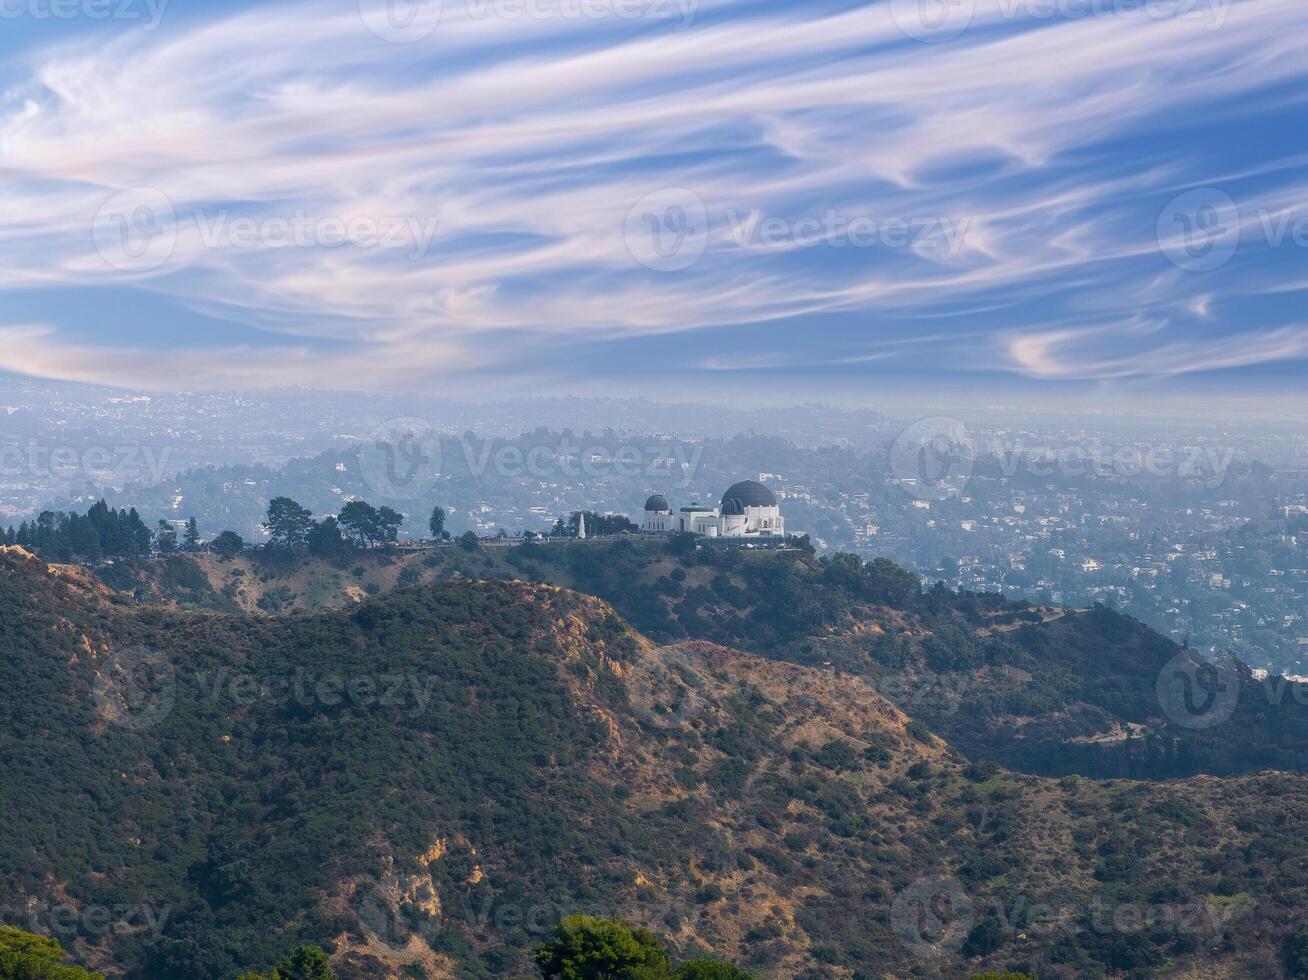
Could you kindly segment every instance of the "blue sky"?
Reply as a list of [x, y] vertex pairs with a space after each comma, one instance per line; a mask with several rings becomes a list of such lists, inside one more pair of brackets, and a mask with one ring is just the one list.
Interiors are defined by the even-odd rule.
[[1039, 392], [1270, 390], [1300, 386], [1308, 353], [1308, 48], [1308, 6], [1300, 0], [880, 0], [867, 4], [717, 0], [481, 0], [175, 4], [164, 0], [52, 0], [6, 0], [0, 30], [0, 371], [150, 389], [283, 385], [474, 394], [495, 390], [653, 391], [673, 380], [681, 388], [833, 394], [886, 384]]

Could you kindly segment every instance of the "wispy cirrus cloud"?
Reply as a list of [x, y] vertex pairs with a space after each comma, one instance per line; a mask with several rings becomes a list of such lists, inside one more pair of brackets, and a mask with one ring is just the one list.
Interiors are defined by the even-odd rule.
[[[1165, 376], [1198, 372], [1218, 371], [1255, 364], [1308, 357], [1308, 327], [1300, 325], [1246, 332], [1230, 336], [1177, 338], [1157, 325], [1145, 331], [1120, 327], [1072, 329], [1018, 335], [1008, 339], [1008, 354], [1022, 369], [1033, 376], [1046, 379], [1106, 380], [1144, 375]], [[1122, 343], [1134, 336], [1137, 343]]]
[[[1305, 357], [1294, 321], [1221, 324], [1246, 298], [1284, 290], [1296, 255], [1252, 232], [1231, 264], [1199, 274], [1176, 266], [1158, 245], [1157, 219], [1175, 194], [1219, 179], [1238, 195], [1248, 231], [1256, 213], [1292, 211], [1304, 183], [1304, 148], [1282, 143], [1286, 119], [1302, 120], [1308, 10], [1299, 0], [1236, 0], [1154, 16], [1039, 17], [1010, 0], [977, 3], [969, 29], [936, 45], [906, 35], [901, 4], [653, 3], [580, 18], [547, 4], [544, 16], [508, 16], [502, 5], [450, 0], [431, 34], [407, 44], [376, 37], [353, 3], [270, 4], [197, 23], [20, 51], [0, 105], [6, 207], [0, 213], [0, 291], [121, 289], [203, 314], [205, 328], [184, 338], [162, 321], [131, 344], [52, 314], [7, 336], [0, 368], [124, 384], [310, 383], [376, 387], [411, 385], [459, 369], [515, 372], [575, 344], [606, 345], [616, 359], [630, 340], [660, 333], [705, 332], [687, 364], [735, 365], [927, 363], [967, 370], [985, 348], [989, 367], [1042, 379], [1166, 375]], [[956, 321], [937, 344], [910, 343], [922, 315]], [[1224, 156], [1230, 133], [1257, 130], [1242, 159]], [[828, 345], [822, 318], [858, 319]], [[793, 335], [756, 328], [798, 318], [807, 326]], [[242, 343], [225, 337], [223, 323], [240, 324]]]

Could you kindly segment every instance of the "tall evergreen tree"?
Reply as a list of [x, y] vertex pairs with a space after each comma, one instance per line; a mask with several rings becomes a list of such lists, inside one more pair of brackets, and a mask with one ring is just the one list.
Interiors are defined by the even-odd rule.
[[267, 510], [267, 518], [263, 525], [270, 535], [270, 545], [275, 548], [293, 550], [304, 546], [309, 532], [313, 526], [312, 513], [292, 499], [285, 496], [277, 496], [270, 501]]

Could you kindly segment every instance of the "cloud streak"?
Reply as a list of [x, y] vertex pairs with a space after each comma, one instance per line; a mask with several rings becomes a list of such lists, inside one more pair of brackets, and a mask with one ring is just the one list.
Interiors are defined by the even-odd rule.
[[[1214, 134], [1183, 132], [1233, 102], [1304, 87], [1308, 11], [1299, 0], [1244, 0], [1172, 17], [1037, 18], [1006, 0], [978, 3], [970, 29], [942, 45], [908, 38], [885, 1], [852, 8], [727, 2], [682, 9], [650, 4], [642, 17], [515, 17], [471, 1], [450, 2], [432, 35], [410, 44], [389, 44], [370, 33], [353, 3], [272, 5], [183, 28], [26, 51], [0, 104], [6, 206], [0, 213], [0, 290], [125, 288], [260, 330], [286, 377], [249, 371], [251, 352], [214, 331], [175, 348], [163, 323], [160, 340], [142, 347], [68, 336], [60, 323], [10, 329], [0, 368], [120, 384], [308, 383], [388, 388], [460, 369], [519, 371], [542, 351], [670, 334], [739, 326], [751, 351], [698, 350], [693, 364], [821, 363], [821, 326], [792, 341], [757, 325], [856, 314], [868, 325], [867, 352], [851, 355], [847, 336], [830, 350], [831, 362], [881, 364], [906, 357], [969, 367], [978, 343], [884, 345], [924, 311], [989, 340], [991, 367], [1042, 379], [1168, 375], [1304, 357], [1301, 328], [1288, 321], [1199, 340], [1190, 331], [1293, 279], [1280, 262], [1237, 261], [1203, 279], [1177, 271], [1159, 250], [1154, 222], [1171, 195], [1226, 175], [1249, 209], [1289, 206], [1304, 185], [1304, 159], [1270, 142], [1237, 169], [1212, 157]], [[162, 261], [140, 261], [103, 240], [118, 227], [128, 250], [164, 227], [170, 242]], [[143, 187], [163, 195], [169, 214], [144, 214], [138, 206], [105, 217], [106, 202]], [[950, 222], [964, 232], [950, 249], [913, 232]], [[349, 229], [405, 227], [388, 248]], [[639, 214], [638, 203], [672, 187], [674, 207]], [[300, 218], [315, 230], [305, 241], [269, 233]], [[1103, 358], [1093, 348], [1127, 339], [1128, 356]], [[742, 239], [739, 216], [754, 214], [761, 232]], [[1281, 95], [1277, 110], [1302, 114], [1302, 100]], [[698, 257], [683, 268], [675, 253], [690, 244]], [[137, 370], [170, 357], [175, 371]], [[1150, 136], [1161, 128], [1178, 133], [1166, 146]]]

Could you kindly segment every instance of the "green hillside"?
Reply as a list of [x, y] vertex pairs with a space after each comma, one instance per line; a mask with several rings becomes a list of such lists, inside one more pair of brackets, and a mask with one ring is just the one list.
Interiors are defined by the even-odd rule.
[[[971, 756], [1036, 774], [1161, 778], [1281, 769], [1308, 772], [1308, 687], [1275, 679], [1258, 683], [1242, 665], [1228, 662], [1217, 671], [1141, 623], [1108, 609], [1068, 610], [934, 590], [921, 592], [913, 576], [884, 559], [867, 564], [848, 554], [817, 560], [802, 552], [698, 551], [638, 540], [439, 550], [421, 555], [356, 554], [335, 563], [254, 555], [227, 562], [208, 556], [119, 565], [103, 573], [107, 581], [149, 603], [168, 602], [191, 608], [286, 612], [346, 606], [408, 583], [483, 578], [547, 582], [602, 597], [641, 633], [659, 642], [702, 639], [779, 660], [852, 672]], [[1214, 707], [1230, 710], [1220, 718], [1194, 717], [1185, 708], [1186, 684], [1200, 701], [1232, 692]], [[1159, 689], [1181, 700], [1165, 711]]]
[[[971, 765], [853, 675], [754, 657], [695, 640], [657, 648], [627, 627], [604, 602], [552, 587], [466, 581], [415, 586], [325, 614], [256, 617], [169, 611], [127, 603], [95, 581], [11, 552], [1, 556], [3, 758], [8, 776], [0, 790], [0, 877], [9, 907], [132, 910], [124, 928], [105, 928], [97, 916], [72, 915], [76, 935], [57, 937], [86, 965], [112, 976], [229, 979], [244, 969], [265, 969], [301, 941], [324, 946], [343, 977], [530, 976], [530, 954], [566, 913], [617, 914], [655, 930], [682, 957], [713, 950], [764, 977], [964, 976], [988, 968], [1018, 968], [1040, 977], [1163, 975], [1250, 976], [1291, 952], [1308, 874], [1297, 859], [1308, 824], [1308, 780], [1276, 775], [1155, 783], [1054, 780]], [[954, 912], [939, 918], [942, 894]]]

